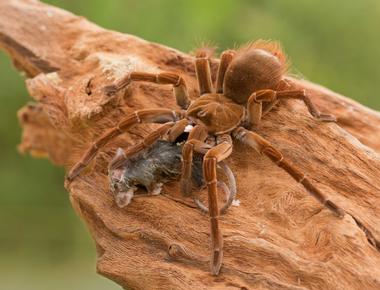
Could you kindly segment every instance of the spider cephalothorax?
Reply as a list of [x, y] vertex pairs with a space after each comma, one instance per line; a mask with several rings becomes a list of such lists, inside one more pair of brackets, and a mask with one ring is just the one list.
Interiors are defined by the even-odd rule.
[[113, 164], [119, 164], [146, 148], [151, 147], [158, 139], [166, 139], [173, 143], [190, 125], [194, 125], [182, 149], [181, 188], [184, 195], [191, 194], [193, 159], [194, 154], [203, 154], [203, 176], [208, 189], [208, 207], [203, 210], [209, 214], [211, 227], [211, 274], [218, 275], [222, 264], [223, 250], [223, 239], [219, 223], [219, 216], [227, 207], [219, 208], [217, 194], [218, 185], [217, 164], [230, 156], [233, 150], [232, 140], [235, 139], [266, 155], [278, 166], [282, 168], [320, 202], [338, 216], [344, 216], [344, 211], [331, 201], [311, 183], [308, 178], [288, 161], [284, 157], [280, 151], [253, 130], [260, 122], [262, 116], [270, 111], [280, 99], [297, 99], [304, 102], [312, 116], [321, 121], [336, 121], [334, 116], [320, 113], [311, 101], [304, 90], [290, 90], [284, 78], [287, 68], [286, 57], [277, 43], [265, 41], [258, 41], [248, 45], [237, 51], [228, 50], [222, 53], [214, 87], [211, 77], [209, 59], [206, 53], [202, 52], [195, 57], [195, 67], [199, 88], [199, 97], [190, 101], [184, 79], [176, 73], [166, 72], [155, 74], [143, 72], [132, 72], [117, 83], [105, 89], [109, 95], [124, 88], [133, 81], [143, 81], [161, 84], [173, 84], [173, 91], [177, 104], [184, 110], [160, 109], [149, 109], [137, 111], [129, 115], [95, 141], [79, 161], [69, 172], [68, 179], [72, 181], [95, 156], [100, 148], [112, 139], [139, 123], [165, 123], [160, 128], [146, 137], [143, 142], [133, 147]]
[[221, 94], [213, 93], [211, 94], [206, 94], [193, 102], [192, 102], [187, 111], [187, 117], [194, 120], [194, 122], [200, 122], [206, 126], [208, 133], [218, 135], [229, 132], [236, 128], [242, 121], [244, 114], [244, 107], [238, 104]]

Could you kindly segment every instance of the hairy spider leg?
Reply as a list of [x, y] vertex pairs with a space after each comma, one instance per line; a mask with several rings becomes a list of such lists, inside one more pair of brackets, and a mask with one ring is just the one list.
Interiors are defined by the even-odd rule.
[[[227, 201], [220, 210], [220, 215], [224, 215], [231, 206], [236, 196], [237, 190], [236, 185], [236, 181], [232, 171], [228, 165], [223, 161], [222, 161], [218, 163], [218, 168], [219, 166], [226, 177], [227, 177], [228, 181], [228, 186], [222, 181], [218, 181], [218, 182], [217, 186], [222, 189], [225, 193], [226, 195]], [[209, 209], [200, 201], [198, 197], [194, 196], [194, 201], [200, 210], [204, 213], [209, 213]]]
[[197, 54], [195, 62], [195, 69], [199, 87], [199, 93], [201, 97], [203, 94], [212, 93], [213, 91], [211, 73], [209, 59], [207, 55], [207, 54], [202, 51], [201, 52]]
[[323, 205], [339, 217], [343, 217], [345, 214], [344, 210], [331, 201], [319, 190], [318, 190], [302, 172], [285, 159], [280, 151], [271, 145], [271, 143], [256, 133], [251, 131], [249, 131], [242, 127], [238, 127], [240, 128], [235, 129], [233, 133], [234, 137], [244, 143], [253, 148], [260, 153], [264, 153], [268, 157], [278, 166], [285, 170], [292, 178], [303, 185], [305, 189]]
[[196, 125], [190, 132], [187, 140], [184, 145], [182, 149], [182, 165], [180, 185], [181, 191], [184, 196], [189, 196], [192, 191], [192, 175], [193, 155], [194, 151], [198, 153], [205, 154], [212, 146], [208, 144], [204, 143], [208, 135], [207, 129], [202, 125]]
[[203, 173], [208, 189], [208, 197], [209, 213], [211, 229], [211, 258], [210, 263], [211, 273], [214, 275], [218, 275], [222, 264], [223, 254], [223, 239], [219, 224], [219, 215], [220, 211], [218, 207], [217, 188], [217, 163], [227, 158], [232, 152], [232, 139], [230, 135], [220, 135], [217, 139], [217, 145], [209, 150], [204, 157], [203, 166]]
[[320, 113], [316, 106], [314, 105], [309, 96], [308, 97], [305, 90], [293, 90], [277, 91], [269, 89], [264, 90], [260, 90], [255, 92], [249, 97], [247, 105], [247, 119], [250, 125], [258, 125], [261, 120], [263, 107], [262, 103], [267, 102], [271, 103], [282, 99], [295, 99], [302, 100], [305, 104], [308, 110], [313, 117], [321, 121], [328, 122], [336, 122], [336, 117], [332, 115]]
[[114, 128], [110, 129], [102, 135], [95, 141], [92, 144], [79, 161], [72, 167], [67, 176], [68, 180], [71, 180], [80, 174], [80, 173], [91, 161], [96, 155], [99, 150], [111, 140], [120, 135], [135, 125], [141, 123], [157, 123], [161, 124], [169, 122], [174, 122], [182, 119], [185, 117], [183, 111], [178, 111], [167, 109], [147, 109], [136, 111], [128, 115], [117, 124]]
[[216, 84], [216, 93], [220, 93], [221, 94], [223, 93], [223, 89], [224, 77], [227, 69], [233, 58], [236, 53], [236, 51], [232, 50], [226, 50], [221, 54], [220, 61], [218, 68]]
[[172, 143], [175, 142], [178, 137], [185, 132], [186, 128], [190, 123], [188, 119], [187, 120], [186, 118], [176, 122], [173, 127], [169, 130], [168, 135], [168, 141]]
[[305, 104], [308, 110], [313, 117], [321, 121], [328, 122], [336, 122], [337, 120], [335, 116], [334, 115], [321, 113], [314, 104], [310, 98], [307, 94], [306, 90], [289, 90], [287, 91], [278, 91], [276, 95], [278, 100], [285, 99], [295, 99], [302, 100]]
[[[264, 102], [262, 105], [262, 117], [266, 115], [268, 113], [278, 104], [279, 100], [278, 99], [270, 102]], [[280, 91], [289, 90], [291, 89], [291, 85], [290, 81], [282, 78], [277, 86], [276, 91]]]
[[[182, 170], [180, 184], [181, 191], [184, 196], [189, 196], [192, 191], [192, 176], [193, 154], [194, 152], [202, 154], [206, 154], [208, 150], [214, 147], [204, 142], [207, 137], [207, 131], [205, 127], [201, 125], [196, 125], [190, 133], [188, 139], [184, 145], [182, 151]], [[222, 181], [218, 182], [217, 186], [221, 188], [225, 193], [227, 198], [227, 202], [223, 206], [220, 211], [220, 214], [224, 214], [232, 204], [233, 201], [236, 195], [236, 183], [235, 178], [229, 166], [222, 161], [219, 165], [223, 172], [227, 178], [229, 187]], [[197, 196], [194, 196], [193, 199], [195, 203], [202, 212], [207, 213], [209, 212], [209, 209], [201, 202]]]
[[117, 82], [116, 84], [107, 86], [104, 88], [106, 95], [112, 95], [123, 89], [127, 86], [133, 81], [141, 81], [165, 85], [169, 84], [173, 85], [173, 93], [175, 97], [177, 105], [183, 109], [187, 109], [190, 103], [188, 91], [185, 80], [179, 75], [175, 73], [169, 72], [156, 73], [138, 72], [131, 72], [122, 79]]

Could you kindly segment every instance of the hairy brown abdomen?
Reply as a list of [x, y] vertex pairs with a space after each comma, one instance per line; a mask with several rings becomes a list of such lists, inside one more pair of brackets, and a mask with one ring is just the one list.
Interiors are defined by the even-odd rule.
[[230, 99], [240, 104], [242, 104], [246, 102], [251, 94], [256, 91], [262, 89], [274, 89], [281, 79], [285, 69], [283, 64], [279, 60], [278, 58], [269, 52], [263, 49], [252, 48], [237, 54], [235, 58], [233, 59], [226, 72], [223, 90], [224, 95]]

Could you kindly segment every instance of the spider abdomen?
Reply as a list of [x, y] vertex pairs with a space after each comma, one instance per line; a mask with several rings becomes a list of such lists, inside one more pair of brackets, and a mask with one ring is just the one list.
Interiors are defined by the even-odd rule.
[[270, 42], [262, 42], [258, 41], [240, 50], [234, 58], [227, 69], [224, 80], [223, 92], [226, 97], [240, 104], [244, 104], [253, 92], [263, 89], [275, 89], [286, 71], [286, 59], [280, 48], [276, 43]]
[[187, 116], [193, 119], [198, 120], [207, 127], [209, 133], [217, 135], [226, 133], [231, 131], [237, 127], [241, 122], [243, 118], [244, 114], [244, 107], [238, 104], [227, 98], [221, 94], [206, 94], [201, 97], [193, 102], [190, 106], [187, 111]]

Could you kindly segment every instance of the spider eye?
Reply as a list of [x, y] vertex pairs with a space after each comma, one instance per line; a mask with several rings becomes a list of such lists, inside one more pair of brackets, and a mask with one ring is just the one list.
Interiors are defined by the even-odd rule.
[[202, 110], [198, 112], [197, 115], [197, 116], [201, 118], [206, 116], [207, 114], [208, 113], [204, 111]]

